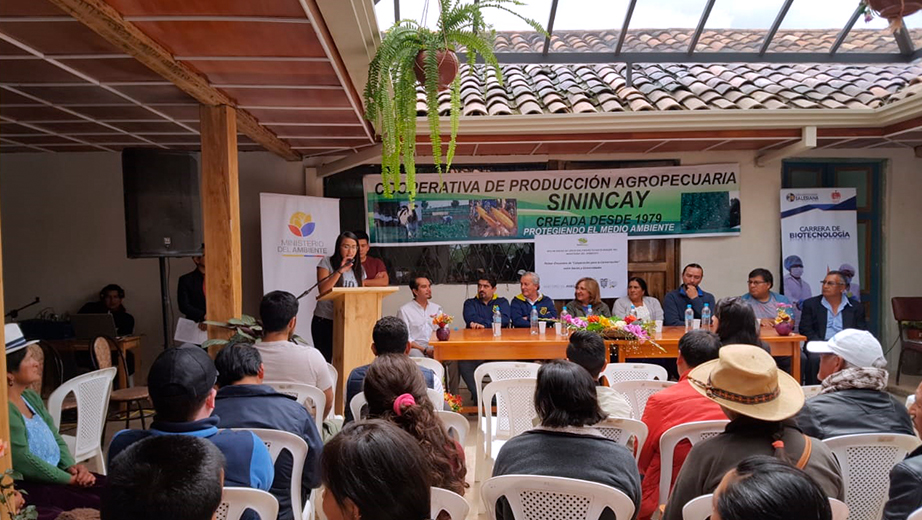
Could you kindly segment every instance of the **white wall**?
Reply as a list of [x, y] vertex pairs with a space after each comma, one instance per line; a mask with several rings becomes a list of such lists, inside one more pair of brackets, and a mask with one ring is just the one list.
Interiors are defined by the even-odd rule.
[[[24, 311], [20, 319], [33, 317], [39, 309], [49, 307], [57, 314], [75, 313], [85, 301], [95, 300], [98, 290], [108, 283], [119, 283], [126, 291], [125, 307], [136, 318], [136, 332], [143, 334], [144, 366], [148, 366], [162, 346], [159, 269], [157, 259], [127, 259], [126, 255], [121, 165], [119, 153], [21, 154], [0, 154], [0, 206], [2, 229], [4, 306], [8, 310], [40, 296], [43, 304]], [[243, 305], [245, 313], [256, 314], [262, 290], [259, 215], [259, 192], [303, 194], [305, 180], [301, 163], [285, 161], [268, 152], [239, 153], [239, 183], [241, 226]], [[171, 296], [175, 317], [179, 316], [175, 293], [178, 277], [194, 268], [190, 259], [171, 259], [169, 263]]]

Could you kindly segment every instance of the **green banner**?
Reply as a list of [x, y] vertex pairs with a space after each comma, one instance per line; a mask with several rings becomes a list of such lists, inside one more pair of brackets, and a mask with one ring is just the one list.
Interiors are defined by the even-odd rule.
[[454, 173], [444, 175], [440, 183], [438, 174], [422, 174], [416, 176], [417, 192], [415, 202], [410, 203], [404, 183], [391, 198], [385, 197], [380, 175], [366, 175], [363, 180], [370, 243], [380, 246], [411, 244], [446, 244], [532, 241], [535, 235], [602, 233], [628, 233], [630, 237], [684, 237], [734, 235], [740, 232], [739, 164], [704, 165], [629, 169]]

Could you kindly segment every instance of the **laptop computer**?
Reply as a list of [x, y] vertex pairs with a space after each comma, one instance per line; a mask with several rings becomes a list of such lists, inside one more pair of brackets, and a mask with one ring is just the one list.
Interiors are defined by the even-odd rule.
[[71, 316], [71, 325], [73, 326], [75, 338], [82, 340], [90, 340], [100, 335], [114, 338], [118, 336], [117, 329], [114, 321], [114, 317], [108, 313], [103, 314], [76, 314]]

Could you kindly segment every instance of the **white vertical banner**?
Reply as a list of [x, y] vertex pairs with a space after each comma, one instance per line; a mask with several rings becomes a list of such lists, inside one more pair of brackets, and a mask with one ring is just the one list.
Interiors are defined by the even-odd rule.
[[852, 188], [806, 188], [781, 190], [781, 232], [782, 238], [783, 292], [799, 309], [801, 301], [822, 294], [821, 282], [829, 271], [836, 270], [853, 273], [848, 291], [853, 298], [860, 299], [856, 202], [856, 190]]
[[[339, 234], [339, 199], [316, 197], [260, 193], [263, 286], [264, 294], [276, 290], [284, 290], [297, 296], [317, 282], [316, 266], [323, 257], [332, 255], [336, 239]], [[299, 301], [298, 323], [296, 333], [311, 343], [311, 323], [318, 293], [316, 289]]]
[[535, 235], [535, 269], [541, 280], [540, 293], [555, 299], [573, 299], [575, 283], [581, 278], [586, 277], [594, 278], [600, 285], [600, 298], [616, 298], [626, 295], [627, 285], [628, 251], [628, 233], [601, 233], [599, 234], [579, 234]]

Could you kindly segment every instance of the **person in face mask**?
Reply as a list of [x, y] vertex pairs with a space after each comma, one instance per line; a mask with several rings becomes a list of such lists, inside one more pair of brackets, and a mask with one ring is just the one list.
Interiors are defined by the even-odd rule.
[[784, 268], [790, 273], [784, 277], [783, 283], [784, 295], [788, 297], [794, 304], [798, 311], [801, 310], [802, 302], [812, 296], [812, 291], [810, 286], [802, 277], [804, 270], [803, 262], [799, 256], [795, 255], [789, 255], [783, 262]]
[[839, 267], [838, 271], [842, 272], [845, 276], [846, 290], [846, 295], [850, 298], [860, 302], [860, 286], [856, 283], [852, 283], [857, 269], [850, 264], [844, 263]]

